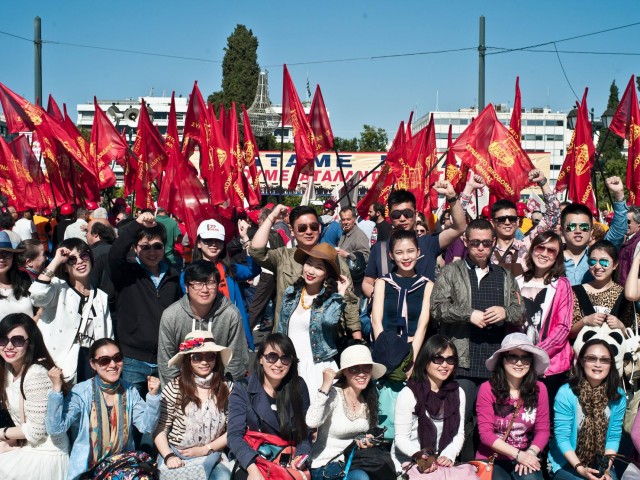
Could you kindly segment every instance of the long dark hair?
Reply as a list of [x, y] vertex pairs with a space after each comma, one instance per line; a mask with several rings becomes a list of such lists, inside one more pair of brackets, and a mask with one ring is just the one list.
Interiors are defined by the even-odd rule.
[[524, 280], [528, 282], [533, 278], [535, 271], [535, 266], [533, 262], [533, 253], [535, 248], [541, 244], [557, 242], [559, 250], [554, 263], [545, 274], [544, 279], [544, 284], [549, 285], [552, 281], [556, 280], [565, 274], [565, 270], [564, 257], [562, 252], [563, 244], [560, 236], [556, 233], [552, 231], [546, 231], [537, 235], [533, 240], [530, 247], [526, 261], [526, 270], [524, 274]]
[[581, 383], [585, 378], [584, 368], [582, 364], [583, 359], [588, 349], [594, 345], [601, 345], [605, 347], [609, 353], [611, 360], [609, 372], [605, 380], [607, 398], [611, 401], [615, 401], [621, 398], [618, 388], [621, 382], [618, 370], [615, 363], [615, 355], [611, 345], [604, 340], [595, 338], [588, 341], [583, 345], [579, 353], [577, 360], [572, 368], [569, 383], [574, 395], [579, 396]]
[[[181, 373], [178, 378], [179, 398], [182, 410], [186, 415], [186, 408], [189, 403], [195, 403], [199, 409], [201, 406], [201, 401], [197, 393], [197, 387], [194, 378], [195, 374], [191, 365], [191, 354], [186, 354], [182, 360], [181, 365]], [[215, 400], [217, 408], [222, 411], [226, 410], [229, 394], [229, 390], [224, 378], [224, 367], [220, 355], [218, 355], [213, 366], [213, 375], [210, 387], [210, 394]]]
[[458, 363], [458, 355], [456, 346], [449, 338], [444, 335], [439, 334], [431, 337], [423, 344], [418, 354], [414, 365], [413, 376], [417, 381], [429, 381], [426, 371], [427, 367], [434, 357], [441, 354], [449, 348], [452, 350], [455, 361], [454, 368], [451, 374], [444, 383], [448, 382], [454, 379]]
[[[271, 333], [263, 342], [258, 349], [254, 363], [254, 371], [258, 376], [260, 383], [264, 383], [264, 370], [260, 361], [268, 346], [281, 351], [283, 355], [291, 355], [294, 359], [287, 374], [283, 379], [276, 390], [276, 402], [277, 412], [280, 428], [280, 436], [284, 439], [296, 444], [304, 440], [307, 436], [307, 427], [301, 401], [302, 395], [302, 384], [297, 372], [298, 360], [293, 343], [289, 337], [280, 333]], [[289, 412], [293, 412], [294, 425], [289, 423]]]
[[[312, 305], [315, 308], [320, 308], [329, 297], [338, 291], [337, 288], [337, 282], [333, 270], [325, 260], [322, 260], [327, 274], [324, 284], [323, 289], [319, 295], [313, 300]], [[305, 284], [304, 278], [301, 276], [293, 283], [293, 292], [286, 295], [286, 300], [292, 301], [295, 297], [297, 292], [301, 291]]]
[[[507, 403], [510, 396], [510, 391], [503, 362], [505, 354], [510, 352], [504, 352], [498, 361], [489, 381], [494, 395], [496, 399], [494, 406], [494, 412], [499, 416], [504, 417], [513, 411], [512, 407]], [[523, 408], [537, 408], [539, 389], [537, 383], [538, 378], [535, 369], [535, 357], [534, 357], [527, 373], [521, 383], [519, 388], [520, 396], [524, 403]]]
[[[378, 424], [378, 391], [372, 378], [362, 392], [362, 395], [365, 400], [368, 412], [369, 428], [375, 428]], [[344, 389], [348, 386], [347, 383], [346, 376], [343, 374], [337, 381], [335, 384], [336, 387]]]
[[[18, 327], [22, 327], [25, 331], [28, 340], [25, 347], [26, 349], [20, 384], [20, 392], [26, 401], [26, 396], [24, 390], [24, 380], [30, 367], [35, 364], [43, 366], [47, 371], [56, 366], [47, 349], [41, 332], [32, 318], [23, 313], [14, 313], [6, 316], [0, 321], [0, 337], [6, 337], [10, 331]], [[0, 405], [7, 409], [8, 401], [6, 390], [7, 380], [7, 364], [4, 359], [0, 356]]]
[[[225, 275], [235, 279], [234, 269], [230, 267], [232, 267], [231, 261], [227, 253], [226, 243], [222, 241], [223, 246], [217, 258], [217, 261], [222, 263], [225, 268]], [[198, 247], [198, 242], [202, 241], [201, 237], [197, 235], [192, 254], [192, 261], [202, 260], [205, 261], [209, 261], [203, 256], [202, 249]]]
[[[30, 277], [26, 272], [19, 270], [18, 253], [12, 253], [12, 264], [7, 273], [8, 280], [12, 287], [14, 297], [18, 300], [23, 297], [29, 296], [29, 289], [32, 283]], [[0, 293], [0, 299], [5, 299], [6, 297]]]

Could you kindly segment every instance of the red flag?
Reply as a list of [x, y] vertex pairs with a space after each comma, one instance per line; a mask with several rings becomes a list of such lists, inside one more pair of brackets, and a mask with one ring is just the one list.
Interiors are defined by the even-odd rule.
[[[183, 147], [182, 152], [187, 160], [191, 157], [195, 149], [195, 145], [201, 143], [201, 119], [202, 115], [206, 115], [207, 109], [195, 80], [193, 89], [189, 99], [187, 110], [185, 118], [185, 123], [183, 133]], [[205, 161], [202, 145], [200, 145], [200, 169], [201, 177], [205, 179], [208, 165]]]
[[591, 125], [586, 100], [588, 88], [586, 88], [583, 96], [582, 103], [578, 105], [578, 113], [576, 121], [576, 125], [569, 148], [555, 186], [556, 191], [562, 191], [568, 188], [568, 196], [571, 201], [582, 204], [593, 210], [595, 205], [591, 179], [591, 174], [594, 164], [595, 148], [593, 142]]
[[309, 119], [309, 123], [317, 144], [317, 154], [323, 151], [332, 150], [334, 146], [334, 137], [326, 108], [321, 91], [320, 86], [317, 85], [315, 93], [312, 102], [308, 119]]
[[412, 121], [414, 114], [412, 110], [406, 125], [405, 139], [406, 142], [410, 141], [413, 135], [412, 129], [411, 124], [412, 126]]
[[609, 128], [615, 134], [628, 140], [628, 161], [626, 177], [626, 185], [629, 192], [628, 204], [640, 205], [640, 109], [637, 96], [636, 87], [635, 76], [632, 75]]
[[296, 152], [296, 161], [291, 180], [289, 184], [289, 190], [295, 189], [298, 179], [301, 174], [312, 175], [316, 153], [318, 149], [314, 134], [309, 123], [303, 107], [289, 73], [286, 65], [284, 65], [283, 82], [282, 119], [282, 128], [286, 125], [291, 125], [293, 129], [295, 150]]
[[432, 188], [435, 182], [439, 181], [440, 173], [436, 166], [438, 158], [436, 142], [435, 125], [432, 113], [430, 121], [427, 127], [426, 138], [426, 155], [424, 158], [424, 176], [428, 175], [424, 180], [420, 197], [424, 199], [422, 208], [417, 210], [424, 212], [428, 219], [432, 211], [437, 209], [438, 205], [438, 194], [436, 190]]
[[470, 169], [482, 176], [490, 191], [500, 198], [509, 199], [515, 202], [519, 201], [521, 191], [528, 183], [528, 172], [534, 168], [528, 156], [511, 133], [498, 119], [492, 104], [489, 104], [452, 145], [451, 149]]
[[98, 104], [96, 96], [94, 99], [94, 106], [95, 110], [90, 141], [90, 155], [99, 177], [99, 184], [101, 189], [116, 185], [116, 178], [110, 166], [111, 162], [114, 161], [124, 168], [128, 153], [129, 148], [127, 143], [119, 133], [105, 113]]
[[445, 160], [445, 179], [451, 182], [452, 185], [457, 193], [461, 193], [465, 187], [469, 169], [466, 164], [462, 164], [460, 168], [458, 168], [456, 157], [451, 148], [453, 142], [452, 135], [452, 126], [450, 123], [448, 133], [448, 137], [447, 152]]
[[53, 196], [49, 185], [40, 167], [38, 160], [32, 150], [28, 140], [25, 135], [21, 135], [9, 143], [10, 151], [14, 153], [22, 165], [23, 169], [23, 174], [26, 180], [25, 184], [24, 203], [25, 208], [32, 208], [38, 210], [50, 208], [54, 207]]
[[230, 191], [230, 205], [242, 209], [245, 207], [245, 193], [248, 189], [248, 184], [244, 176], [244, 165], [243, 150], [240, 143], [235, 102], [232, 102], [231, 109], [227, 114], [226, 130], [230, 154], [229, 158], [232, 175], [232, 187]]
[[248, 190], [248, 201], [250, 207], [255, 207], [261, 204], [261, 194], [259, 178], [256, 162], [260, 160], [259, 152], [253, 131], [251, 126], [249, 117], [244, 104], [242, 106], [243, 118], [244, 140], [244, 160], [245, 164], [248, 168], [248, 179], [250, 184]]
[[520, 145], [521, 141], [521, 119], [522, 113], [521, 98], [521, 94], [519, 86], [519, 77], [516, 78], [515, 97], [513, 111], [511, 116], [510, 125], [509, 129], [512, 134], [517, 140]]
[[37, 126], [41, 125], [44, 120], [45, 113], [42, 108], [29, 102], [9, 89], [0, 82], [0, 102], [3, 108], [9, 133], [16, 133], [36, 130]]
[[55, 101], [51, 94], [49, 94], [47, 108], [47, 113], [53, 118], [57, 121], [61, 123], [64, 121], [64, 117], [67, 114], [63, 115], [59, 107]]

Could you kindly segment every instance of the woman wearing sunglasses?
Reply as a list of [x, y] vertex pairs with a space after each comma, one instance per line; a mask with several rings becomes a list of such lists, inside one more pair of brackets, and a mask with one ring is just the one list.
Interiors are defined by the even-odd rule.
[[599, 465], [604, 470], [611, 467], [612, 461], [600, 455], [617, 454], [622, 434], [622, 425], [625, 412], [626, 402], [624, 393], [620, 387], [620, 378], [617, 369], [613, 367], [618, 349], [603, 338], [592, 338], [582, 345], [580, 336], [574, 346], [579, 351], [578, 358], [574, 365], [569, 383], [562, 386], [558, 392], [554, 405], [554, 437], [551, 442], [548, 456], [549, 466], [554, 475], [554, 480], [576, 480], [584, 478], [591, 480], [603, 478], [609, 480], [618, 478], [613, 469], [603, 475], [598, 470]]
[[48, 372], [53, 385], [53, 390], [49, 395], [47, 407], [46, 428], [50, 435], [61, 435], [73, 428], [77, 435], [71, 449], [67, 479], [72, 480], [79, 479], [82, 474], [96, 468], [112, 455], [135, 450], [132, 428], [133, 424], [142, 433], [152, 433], [158, 421], [160, 410], [159, 379], [152, 377], [147, 378], [148, 393], [145, 402], [140, 396], [137, 389], [121, 378], [124, 357], [115, 341], [108, 338], [103, 338], [94, 342], [89, 349], [90, 368], [95, 372], [95, 377], [73, 386], [70, 395], [62, 396], [63, 371], [55, 366]]
[[534, 344], [546, 351], [550, 359], [550, 364], [542, 380], [547, 389], [551, 406], [557, 391], [566, 381], [567, 374], [571, 367], [572, 351], [569, 341], [569, 333], [572, 325], [573, 311], [573, 294], [569, 280], [564, 276], [565, 268], [561, 237], [553, 231], [546, 231], [537, 235], [533, 240], [527, 257], [524, 276], [516, 278], [524, 301], [526, 312], [525, 332]]
[[55, 365], [45, 346], [41, 333], [32, 318], [22, 312], [5, 316], [0, 323], [0, 410], [4, 410], [0, 418], [0, 479], [50, 479], [61, 480], [66, 477], [68, 462], [68, 440], [66, 435], [48, 435], [45, 426], [45, 416], [47, 404], [47, 397], [52, 387], [47, 371]]
[[490, 380], [480, 385], [477, 396], [476, 407], [480, 444], [476, 458], [487, 459], [496, 454], [495, 466], [493, 480], [543, 480], [539, 455], [549, 442], [550, 430], [549, 403], [546, 388], [542, 382], [538, 381], [538, 377], [543, 375], [549, 365], [549, 357], [544, 350], [534, 345], [529, 337], [521, 333], [512, 333], [505, 337], [500, 347], [484, 364], [492, 373]]
[[42, 308], [38, 325], [43, 334], [47, 346], [55, 362], [62, 369], [65, 379], [73, 383], [85, 381], [93, 376], [89, 361], [89, 349], [95, 340], [103, 338], [113, 338], [113, 329], [107, 294], [91, 285], [90, 276], [93, 264], [93, 256], [89, 245], [81, 239], [71, 238], [61, 242], [50, 264], [30, 287], [31, 297], [34, 306]]
[[160, 420], [156, 428], [154, 442], [159, 453], [159, 470], [176, 469], [196, 463], [202, 466], [208, 480], [227, 480], [231, 478], [230, 470], [220, 462], [227, 444], [226, 428], [227, 424], [226, 413], [230, 387], [224, 379], [224, 370], [231, 357], [231, 350], [216, 344], [210, 331], [193, 331], [187, 335], [180, 346], [180, 350], [169, 362], [169, 366], [180, 366], [180, 375], [164, 387], [162, 393]]
[[31, 282], [29, 275], [19, 269], [18, 255], [25, 252], [25, 248], [13, 248], [9, 237], [5, 231], [0, 231], [0, 319], [9, 314], [14, 313], [24, 313], [33, 317], [34, 310], [29, 295], [29, 289]]
[[291, 339], [280, 333], [273, 333], [266, 337], [258, 349], [254, 365], [254, 373], [247, 378], [247, 382], [235, 382], [229, 401], [227, 438], [230, 450], [237, 459], [233, 479], [263, 480], [264, 477], [255, 461], [260, 453], [252, 448], [243, 436], [249, 431], [275, 435], [295, 447], [295, 456], [290, 463], [304, 469], [308, 468], [302, 457], [310, 454], [310, 432], [305, 422], [305, 416], [309, 407], [309, 396], [305, 382], [297, 373], [297, 364], [296, 351]]
[[634, 327], [634, 313], [633, 304], [625, 300], [623, 287], [615, 282], [614, 273], [618, 265], [618, 251], [611, 242], [604, 240], [593, 245], [589, 250], [588, 266], [593, 280], [585, 284], [573, 286], [574, 294], [573, 324], [571, 329], [570, 338], [576, 338], [582, 327], [599, 327], [605, 323], [613, 330], [619, 329], [624, 332], [626, 327]]
[[461, 450], [464, 442], [464, 425], [465, 397], [464, 392], [453, 379], [458, 361], [457, 351], [453, 342], [443, 335], [435, 335], [424, 343], [417, 357], [412, 378], [398, 396], [395, 408], [395, 455], [400, 463], [409, 462], [414, 454], [422, 450], [437, 453], [438, 457], [426, 473], [430, 473], [442, 468], [451, 467]]
[[286, 289], [283, 297], [279, 323], [277, 327], [278, 331], [290, 337], [296, 346], [298, 361], [298, 374], [304, 379], [311, 395], [320, 387], [323, 369], [328, 368], [338, 369], [334, 359], [338, 352], [335, 340], [336, 327], [345, 307], [344, 296], [350, 281], [340, 274], [336, 249], [325, 242], [312, 247], [308, 252], [301, 249], [296, 250], [294, 259], [303, 265], [301, 277], [291, 286]]
[[[338, 456], [357, 436], [366, 434], [370, 429], [378, 425], [378, 393], [373, 381], [382, 377], [386, 371], [386, 367], [373, 361], [369, 347], [362, 345], [354, 345], [345, 349], [340, 356], [341, 370], [326, 369], [323, 373], [323, 381], [307, 414], [306, 420], [309, 427], [318, 429], [317, 437], [312, 449], [312, 480], [321, 480], [325, 477], [330, 478], [337, 478], [342, 469], [338, 462], [347, 460]], [[363, 470], [350, 470], [346, 480], [368, 480], [369, 476]], [[357, 442], [360, 448], [372, 447], [372, 443], [365, 439]], [[334, 378], [339, 379], [333, 386]]]

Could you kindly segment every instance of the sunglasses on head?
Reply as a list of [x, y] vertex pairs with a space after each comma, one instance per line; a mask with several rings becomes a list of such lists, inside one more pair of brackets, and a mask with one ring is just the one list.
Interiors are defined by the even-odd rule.
[[515, 365], [519, 362], [521, 362], [523, 366], [524, 365], [529, 365], [531, 364], [533, 359], [531, 355], [505, 354], [503, 357], [507, 363]]
[[112, 361], [117, 364], [122, 363], [124, 359], [123, 353], [119, 352], [112, 356], [101, 356], [92, 360], [101, 367], [106, 367], [110, 365]]
[[589, 258], [588, 261], [588, 265], [591, 267], [596, 266], [596, 264], [600, 264], [603, 268], [608, 268], [612, 262], [608, 259], [606, 259], [602, 258], [598, 260], [594, 258]]
[[440, 365], [446, 362], [447, 364], [452, 366], [455, 365], [456, 359], [454, 356], [449, 356], [445, 357], [441, 355], [435, 355], [431, 360], [431, 362], [435, 364]]
[[70, 266], [75, 266], [78, 261], [78, 259], [83, 260], [81, 261], [86, 262], [90, 261], [90, 255], [88, 252], [84, 252], [79, 255], [80, 256], [71, 255], [69, 256], [67, 261], [66, 263]]
[[316, 222], [313, 222], [309, 224], [300, 224], [296, 225], [296, 229], [298, 233], [304, 233], [309, 229], [314, 232], [318, 231], [320, 228], [320, 224]]
[[496, 222], [500, 224], [503, 224], [509, 221], [509, 223], [513, 223], [517, 222], [518, 218], [517, 216], [513, 215], [506, 215], [504, 216], [500, 216], [495, 218]]
[[263, 357], [267, 363], [274, 364], [281, 360], [282, 365], [287, 366], [291, 365], [294, 360], [294, 356], [287, 354], [281, 355], [281, 356], [274, 352], [270, 352], [263, 355]]
[[191, 354], [191, 361], [195, 363], [199, 363], [203, 361], [208, 362], [214, 362], [217, 357], [217, 352], [197, 352], [199, 353], [195, 353]]
[[551, 256], [555, 257], [558, 253], [558, 250], [544, 245], [536, 245], [538, 246], [534, 247], [534, 252], [538, 254], [543, 254], [547, 253]]
[[28, 339], [21, 335], [14, 335], [16, 336], [9, 337], [3, 336], [5, 337], [0, 337], [0, 347], [6, 347], [10, 342], [14, 347], [19, 348], [23, 347], [28, 340]]
[[408, 219], [414, 218], [415, 214], [415, 211], [411, 209], [405, 209], [401, 210], [395, 210], [391, 211], [389, 215], [391, 219], [395, 220], [399, 220], [403, 215], [406, 219]]
[[478, 248], [479, 248], [481, 244], [484, 248], [489, 248], [493, 247], [493, 240], [479, 240], [476, 239], [472, 240], [468, 240], [467, 242], [469, 246], [469, 247]]
[[587, 232], [591, 229], [591, 225], [588, 223], [570, 223], [565, 226], [565, 230], [568, 232], [574, 232], [579, 229], [579, 231], [583, 232]]
[[157, 251], [164, 250], [164, 245], [159, 242], [155, 242], [157, 243], [147, 244], [138, 244], [139, 248], [143, 251], [155, 250]]
[[347, 370], [349, 373], [353, 375], [357, 375], [362, 373], [366, 374], [370, 374], [372, 371], [372, 365], [370, 364], [364, 364], [362, 365], [356, 365], [348, 367]]

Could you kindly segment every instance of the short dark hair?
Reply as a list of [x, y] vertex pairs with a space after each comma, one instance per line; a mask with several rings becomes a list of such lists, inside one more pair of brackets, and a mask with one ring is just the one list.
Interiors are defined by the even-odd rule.
[[415, 231], [411, 230], [394, 230], [390, 237], [389, 244], [389, 251], [392, 252], [395, 245], [398, 242], [405, 239], [410, 240], [418, 247], [418, 241], [417, 236]]
[[426, 341], [423, 344], [417, 355], [412, 376], [419, 381], [428, 381], [426, 373], [426, 369], [428, 365], [434, 357], [441, 354], [449, 348], [453, 351], [453, 355], [455, 359], [454, 368], [447, 381], [451, 380], [454, 378], [458, 364], [458, 353], [455, 344], [447, 337], [444, 335], [438, 334], [431, 337]]
[[411, 203], [414, 209], [416, 208], [416, 199], [414, 194], [408, 191], [403, 189], [395, 190], [389, 195], [387, 201], [387, 205], [390, 211], [396, 204], [407, 203]]
[[356, 217], [356, 212], [354, 207], [350, 206], [344, 206], [346, 207], [342, 207], [339, 213], [340, 214], [344, 213], [351, 212], [354, 218]]
[[318, 218], [317, 211], [313, 207], [307, 206], [302, 206], [302, 205], [292, 209], [289, 215], [290, 223], [293, 227], [299, 217], [310, 214]]
[[141, 240], [146, 239], [150, 241], [155, 238], [159, 238], [164, 246], [167, 242], [167, 236], [165, 227], [159, 223], [152, 227], [144, 227], [136, 234], [135, 238], [134, 245], [137, 245]]
[[17, 248], [20, 249], [24, 249], [25, 251], [17, 254], [16, 256], [17, 262], [19, 267], [25, 267], [27, 262], [34, 259], [38, 257], [39, 253], [39, 247], [44, 247], [40, 240], [32, 239], [28, 239], [21, 241]]
[[[57, 249], [64, 248], [71, 250], [76, 249], [80, 255], [83, 253], [88, 253], [90, 260], [91, 266], [95, 265], [94, 264], [94, 257], [91, 249], [87, 243], [84, 240], [74, 237], [63, 240], [58, 246]], [[56, 276], [65, 280], [70, 279], [65, 268], [65, 264], [63, 263], [58, 266], [56, 270]]]
[[496, 238], [496, 232], [492, 225], [488, 220], [484, 219], [477, 218], [469, 222], [465, 231], [465, 236], [468, 240], [471, 230], [487, 230], [491, 231], [492, 238]]
[[593, 215], [588, 207], [584, 205], [576, 203], [571, 203], [565, 207], [562, 211], [561, 216], [561, 226], [564, 227], [567, 216], [572, 214], [581, 215], [586, 215], [589, 219], [589, 223], [592, 224], [593, 222]]
[[216, 265], [206, 260], [196, 260], [187, 266], [184, 273], [184, 281], [185, 285], [193, 281], [206, 281], [213, 275], [215, 282], [220, 283], [220, 275]]
[[7, 212], [5, 213], [0, 214], [0, 229], [4, 230], [8, 230], [12, 229], [15, 224], [15, 222], [11, 214]]
[[515, 203], [507, 199], [502, 199], [495, 202], [491, 207], [491, 218], [495, 218], [497, 212], [501, 210], [512, 209], [517, 211], [517, 207]]
[[76, 211], [76, 218], [78, 218], [87, 214], [88, 212], [88, 210], [87, 209], [83, 207], [79, 207]]
[[90, 232], [92, 235], [96, 235], [103, 241], [109, 244], [113, 243], [115, 239], [115, 232], [113, 228], [104, 224], [100, 222], [93, 222]]
[[94, 360], [97, 350], [103, 347], [108, 345], [112, 345], [116, 347], [120, 352], [120, 347], [118, 343], [114, 340], [108, 337], [104, 337], [93, 342], [89, 349], [89, 356], [90, 360]]
[[375, 202], [371, 205], [375, 212], [376, 212], [384, 216], [385, 212], [385, 207], [382, 203], [378, 202]]

